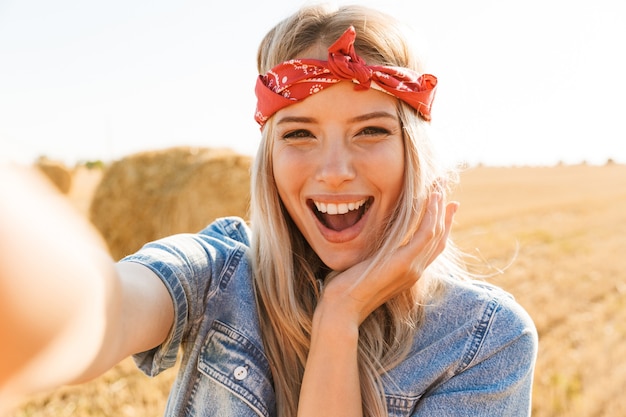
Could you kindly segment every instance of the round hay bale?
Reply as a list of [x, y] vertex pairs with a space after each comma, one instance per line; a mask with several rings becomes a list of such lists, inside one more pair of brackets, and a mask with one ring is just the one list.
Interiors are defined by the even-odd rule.
[[113, 163], [106, 169], [93, 197], [89, 212], [92, 223], [99, 229], [107, 243], [112, 256], [119, 259], [137, 250], [145, 243], [172, 234], [184, 232], [197, 232], [218, 217], [234, 215], [247, 219], [249, 202], [251, 157], [237, 154], [231, 150], [188, 147], [177, 147], [163, 150], [143, 152], [129, 156]]
[[46, 158], [40, 158], [36, 161], [35, 165], [54, 185], [61, 193], [68, 194], [71, 188], [72, 182], [72, 171], [62, 163], [57, 161], [50, 160]]

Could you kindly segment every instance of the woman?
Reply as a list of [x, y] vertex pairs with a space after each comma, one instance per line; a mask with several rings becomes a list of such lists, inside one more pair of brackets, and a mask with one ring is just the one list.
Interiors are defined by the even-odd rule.
[[[263, 135], [253, 170], [251, 229], [240, 218], [219, 219], [197, 234], [177, 235], [154, 242], [112, 267], [94, 236], [60, 211], [55, 217], [67, 235], [66, 247], [35, 239], [48, 235], [31, 223], [30, 239], [13, 243], [14, 252], [32, 253], [40, 248], [47, 254], [24, 274], [24, 260], [6, 260], [2, 276], [6, 299], [27, 290], [7, 284], [9, 272], [34, 280], [51, 270], [67, 291], [43, 304], [64, 306], [51, 320], [53, 329], [28, 346], [41, 346], [41, 352], [11, 352], [16, 360], [4, 370], [0, 399], [16, 392], [95, 377], [132, 353], [143, 372], [153, 375], [173, 365], [182, 347], [182, 363], [167, 406], [166, 416], [307, 416], [528, 415], [537, 340], [533, 322], [508, 294], [491, 285], [471, 280], [461, 267], [448, 235], [458, 203], [445, 201], [450, 179], [435, 158], [427, 134], [437, 78], [424, 74], [395, 21], [379, 12], [361, 7], [306, 7], [277, 25], [264, 39], [258, 52], [257, 119]], [[19, 220], [28, 217], [9, 208], [1, 216], [11, 236], [23, 234]], [[31, 336], [20, 315], [9, 304], [7, 326]], [[49, 371], [44, 378], [33, 370], [43, 363]], [[79, 246], [87, 255], [78, 260], [71, 254]]]

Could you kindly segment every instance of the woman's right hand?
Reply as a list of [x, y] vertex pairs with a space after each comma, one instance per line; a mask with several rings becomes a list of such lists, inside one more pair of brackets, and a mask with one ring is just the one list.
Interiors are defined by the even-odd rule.
[[359, 326], [371, 312], [390, 299], [411, 287], [420, 279], [424, 271], [444, 250], [458, 202], [445, 203], [441, 192], [435, 190], [429, 196], [421, 223], [408, 243], [392, 252], [384, 265], [373, 265], [374, 259], [368, 259], [333, 277], [326, 285], [314, 313], [310, 348], [301, 390], [298, 417], [321, 416], [362, 417], [362, 403], [358, 362], [358, 344]]
[[356, 325], [360, 325], [369, 314], [386, 302], [416, 284], [426, 269], [444, 250], [451, 229], [453, 218], [459, 206], [458, 202], [445, 202], [441, 191], [436, 186], [427, 199], [421, 222], [409, 241], [389, 255], [383, 265], [374, 265], [372, 257], [333, 277], [324, 289], [320, 303], [322, 308], [327, 308], [329, 303], [342, 310], [341, 314], [344, 318], [351, 317]]

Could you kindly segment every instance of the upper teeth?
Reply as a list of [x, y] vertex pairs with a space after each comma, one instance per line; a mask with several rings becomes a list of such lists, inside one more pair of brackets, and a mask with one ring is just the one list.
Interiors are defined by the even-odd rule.
[[348, 211], [357, 210], [367, 201], [367, 199], [363, 199], [355, 202], [343, 203], [324, 203], [315, 201], [316, 209], [322, 213], [326, 213], [331, 215], [348, 213]]

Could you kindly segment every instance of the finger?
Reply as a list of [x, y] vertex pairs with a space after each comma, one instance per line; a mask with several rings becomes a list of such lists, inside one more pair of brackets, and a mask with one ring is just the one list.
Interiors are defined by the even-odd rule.
[[459, 206], [459, 202], [453, 202], [445, 203], [442, 197], [440, 198], [433, 192], [433, 205], [429, 205], [428, 210], [421, 227], [425, 227], [432, 220], [432, 225], [427, 226], [433, 228], [429, 232], [430, 238], [415, 248], [419, 253], [414, 253], [415, 256], [411, 262], [412, 269], [417, 273], [420, 274], [442, 253], [446, 246], [450, 231], [454, 215]]
[[445, 195], [445, 191], [447, 188], [448, 183], [448, 179], [444, 177], [440, 177], [434, 180], [430, 188], [432, 193], [433, 192], [438, 192], [442, 194], [443, 195]]
[[424, 215], [421, 220], [417, 230], [407, 244], [397, 249], [392, 255], [393, 261], [385, 264], [384, 269], [385, 275], [404, 275], [410, 271], [421, 273], [437, 256], [445, 245], [453, 214], [452, 207], [456, 208], [457, 203], [446, 204], [441, 193], [433, 190], [429, 195], [425, 205]]
[[452, 226], [453, 219], [459, 207], [459, 202], [451, 202], [446, 205], [445, 210], [445, 216], [442, 216], [444, 221], [442, 233], [434, 250], [429, 260], [428, 264], [432, 263], [440, 254], [444, 251], [447, 244], [450, 233]]
[[431, 200], [423, 223], [421, 226], [425, 232], [424, 239], [419, 252], [413, 262], [414, 268], [421, 274], [426, 268], [438, 255], [441, 242], [441, 238], [444, 233], [446, 228], [445, 224], [445, 204], [442, 194], [434, 191], [431, 195]]
[[426, 261], [430, 258], [429, 254], [431, 250], [432, 241], [437, 239], [440, 219], [443, 208], [443, 197], [441, 193], [434, 191], [429, 194], [425, 204], [424, 213], [415, 232], [406, 244], [396, 250], [394, 256], [396, 260], [395, 265], [404, 265], [405, 268], [413, 270], [419, 270], [418, 265], [427, 263]]

